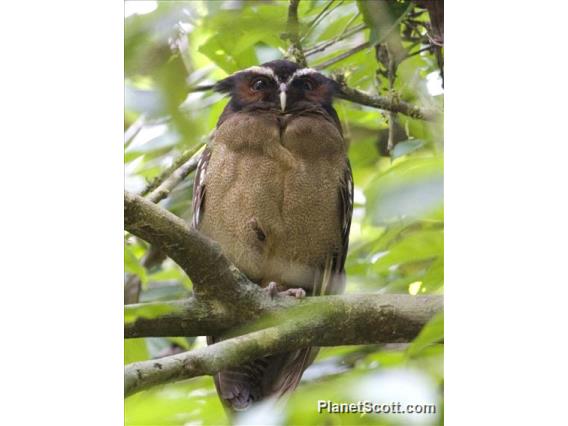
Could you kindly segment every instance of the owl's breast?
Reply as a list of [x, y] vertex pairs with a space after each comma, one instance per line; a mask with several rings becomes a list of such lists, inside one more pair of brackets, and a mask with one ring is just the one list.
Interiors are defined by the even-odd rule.
[[[276, 118], [247, 116], [237, 120], [227, 119], [216, 133], [206, 177], [205, 202], [200, 230], [220, 243], [227, 256], [250, 278], [259, 283], [275, 281], [287, 286], [309, 287], [317, 270], [330, 253], [339, 250], [341, 243], [339, 216], [339, 184], [345, 160], [345, 150], [337, 147], [338, 142], [342, 142], [339, 132], [318, 134], [313, 132], [316, 125], [308, 120], [296, 123], [290, 121], [283, 132]], [[322, 155], [314, 154], [328, 143], [330, 149]]]

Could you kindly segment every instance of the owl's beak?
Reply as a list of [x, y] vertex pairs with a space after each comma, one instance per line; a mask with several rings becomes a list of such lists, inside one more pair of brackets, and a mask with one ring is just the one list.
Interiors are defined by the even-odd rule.
[[280, 101], [281, 111], [284, 112], [286, 108], [286, 92], [287, 88], [286, 84], [282, 83], [279, 88], [280, 90]]

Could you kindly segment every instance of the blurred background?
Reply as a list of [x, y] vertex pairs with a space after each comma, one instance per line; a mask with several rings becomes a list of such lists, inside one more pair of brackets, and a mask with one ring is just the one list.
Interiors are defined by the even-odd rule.
[[[285, 57], [289, 42], [280, 36], [286, 31], [289, 1], [125, 1], [125, 188], [138, 194], [183, 153], [196, 153], [207, 141], [227, 100], [207, 90], [198, 90], [242, 68]], [[443, 120], [424, 121], [338, 99], [334, 104], [343, 125], [355, 182], [355, 205], [347, 265], [347, 293], [442, 294], [444, 261], [443, 252]], [[235, 420], [240, 424], [360, 425], [434, 425], [443, 424], [443, 317], [437, 316], [412, 343], [322, 348], [315, 363], [306, 371], [299, 388], [283, 404], [251, 410]], [[443, 110], [443, 10], [432, 6], [443, 2], [302, 0], [299, 7], [301, 42], [309, 64], [332, 77], [344, 79], [349, 86], [370, 94], [403, 100], [427, 109]], [[125, 399], [125, 423], [129, 425], [229, 425], [210, 377], [201, 377], [144, 391]], [[152, 252], [144, 241], [125, 235], [125, 282], [132, 291], [126, 295], [127, 302], [181, 299], [191, 293], [192, 283], [176, 264]], [[437, 405], [435, 415], [317, 414], [317, 400], [348, 402], [363, 400]], [[176, 338], [125, 339], [125, 364], [205, 345], [204, 339]], [[189, 175], [160, 205], [189, 221], [192, 215], [191, 204], [193, 175]]]

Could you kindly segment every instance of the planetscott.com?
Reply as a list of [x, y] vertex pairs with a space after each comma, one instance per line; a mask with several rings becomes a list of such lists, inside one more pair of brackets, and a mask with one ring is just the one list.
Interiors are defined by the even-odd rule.
[[435, 404], [403, 404], [399, 402], [383, 403], [368, 401], [361, 401], [346, 403], [340, 403], [329, 400], [318, 400], [317, 407], [318, 413], [326, 412], [331, 413], [354, 413], [397, 414], [435, 414], [437, 411]]

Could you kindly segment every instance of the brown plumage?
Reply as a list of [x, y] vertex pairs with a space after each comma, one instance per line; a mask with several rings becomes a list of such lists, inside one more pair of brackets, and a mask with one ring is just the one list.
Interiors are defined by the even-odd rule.
[[[344, 268], [353, 203], [353, 183], [344, 140], [337, 115], [331, 104], [335, 86], [334, 82], [313, 70], [302, 68], [288, 61], [274, 61], [235, 74], [216, 84], [216, 90], [231, 94], [231, 99], [220, 118], [212, 142], [202, 155], [195, 178], [193, 226], [219, 243], [227, 256], [250, 279], [264, 287], [275, 281], [279, 290], [303, 288], [310, 296], [343, 292]], [[317, 355], [317, 348], [306, 348], [301, 350], [263, 358], [216, 375], [215, 382], [219, 395], [225, 404], [236, 410], [244, 409], [254, 402], [271, 395], [279, 396], [296, 387], [304, 371]], [[216, 337], [208, 337], [208, 344], [217, 341]]]

